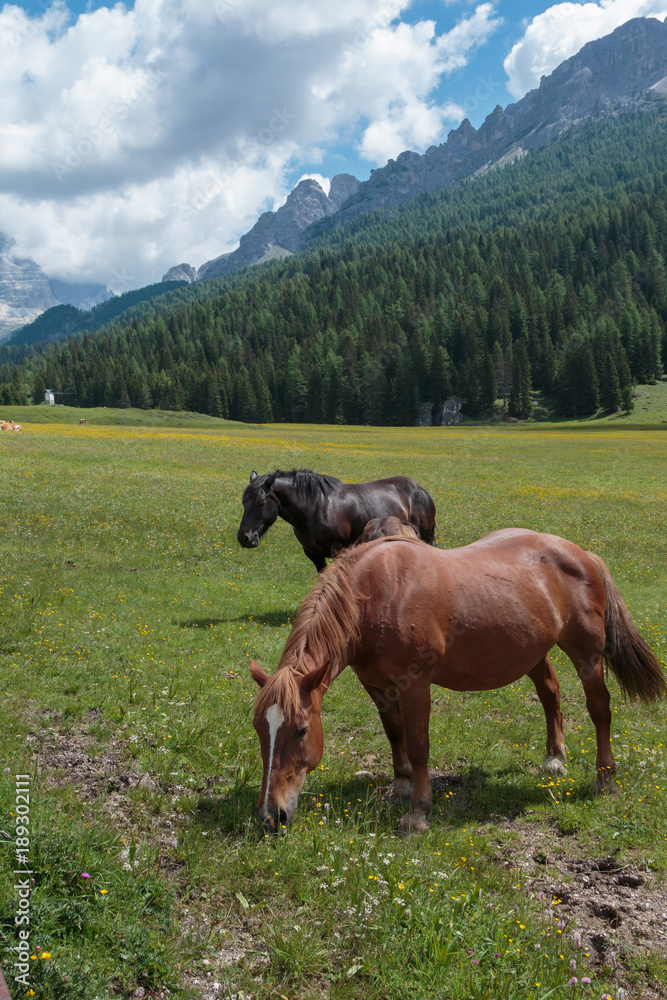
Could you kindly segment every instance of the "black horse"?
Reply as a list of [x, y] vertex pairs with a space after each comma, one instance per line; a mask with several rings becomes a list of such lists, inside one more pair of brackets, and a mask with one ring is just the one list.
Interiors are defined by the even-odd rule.
[[325, 568], [327, 559], [355, 542], [361, 535], [368, 521], [376, 517], [396, 516], [403, 522], [411, 523], [422, 540], [434, 546], [435, 524], [435, 505], [429, 493], [414, 480], [401, 476], [367, 483], [347, 484], [332, 476], [317, 474], [305, 468], [291, 471], [277, 471], [260, 475], [253, 471], [242, 498], [244, 512], [237, 536], [240, 545], [247, 548], [257, 548], [261, 537], [279, 516], [292, 525], [296, 537], [319, 572]]

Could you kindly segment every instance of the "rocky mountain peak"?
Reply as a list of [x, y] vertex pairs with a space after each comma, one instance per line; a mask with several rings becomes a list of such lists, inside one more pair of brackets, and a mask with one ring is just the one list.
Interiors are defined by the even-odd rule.
[[[163, 280], [175, 277], [196, 280], [226, 274], [280, 253], [297, 251], [331, 227], [339, 227], [361, 212], [390, 209], [423, 192], [441, 189], [461, 179], [511, 161], [542, 144], [566, 128], [645, 104], [667, 90], [667, 23], [653, 18], [634, 18], [605, 37], [589, 43], [540, 81], [540, 86], [506, 108], [496, 106], [477, 131], [466, 117], [448, 136], [445, 144], [431, 146], [423, 155], [407, 150], [381, 168], [372, 170], [368, 181], [360, 183], [348, 173], [335, 176], [328, 196], [312, 178], [301, 181], [277, 211], [264, 213], [250, 232], [241, 237], [238, 249], [206, 263], [197, 272], [187, 264], [169, 270]], [[194, 279], [185, 276], [192, 271]]]
[[333, 216], [357, 189], [359, 181], [350, 174], [339, 174], [332, 179], [329, 195], [325, 193], [320, 184], [312, 178], [302, 179], [288, 196], [284, 205], [276, 210], [263, 213], [253, 228], [241, 237], [238, 249], [207, 262], [196, 271], [190, 264], [181, 264], [168, 270], [162, 280], [179, 280], [194, 281], [218, 277], [241, 269], [264, 260], [286, 255], [300, 249], [302, 232], [316, 221]]
[[622, 111], [645, 106], [667, 89], [658, 84], [667, 76], [667, 23], [653, 18], [634, 18], [605, 37], [589, 43], [540, 81], [540, 86], [504, 109], [498, 105], [477, 131], [467, 118], [450, 132], [445, 143], [428, 149], [425, 154], [403, 153], [384, 167], [371, 171], [371, 175], [333, 218], [319, 221], [303, 233], [302, 247], [332, 226], [339, 227], [359, 213], [394, 207], [423, 192], [437, 190], [496, 165], [502, 165], [541, 145], [566, 128]]

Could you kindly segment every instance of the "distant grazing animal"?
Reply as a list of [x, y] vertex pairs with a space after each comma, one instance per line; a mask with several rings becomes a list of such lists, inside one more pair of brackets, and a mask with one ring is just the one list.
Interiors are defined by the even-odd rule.
[[247, 548], [257, 548], [261, 537], [279, 516], [291, 524], [304, 552], [320, 572], [326, 567], [326, 559], [356, 542], [371, 518], [395, 516], [403, 523], [411, 523], [422, 540], [434, 546], [435, 522], [435, 505], [428, 492], [412, 479], [401, 476], [367, 483], [347, 484], [332, 476], [318, 474], [306, 469], [296, 469], [289, 471], [278, 471], [259, 475], [253, 470], [242, 498], [244, 512], [237, 536], [240, 545]]
[[665, 695], [667, 687], [657, 660], [633, 624], [627, 608], [603, 560], [557, 536], [515, 528], [498, 531], [464, 547], [443, 551], [400, 537], [383, 538], [349, 549], [324, 571], [299, 610], [276, 672], [271, 676], [251, 660], [251, 675], [262, 689], [255, 702], [253, 723], [260, 740], [264, 771], [258, 805], [258, 817], [271, 831], [287, 824], [293, 816], [305, 776], [320, 763], [324, 745], [320, 709], [327, 689], [348, 663], [376, 704], [392, 749], [394, 777], [389, 792], [391, 802], [411, 797], [411, 809], [400, 822], [404, 830], [425, 830], [433, 797], [428, 772], [431, 683], [459, 691], [485, 691], [511, 684], [527, 674], [533, 682], [545, 713], [547, 734], [544, 771], [562, 775], [566, 756], [558, 680], [548, 654], [556, 643], [571, 659], [580, 677], [597, 737], [596, 790], [614, 790], [615, 763], [610, 744], [610, 696], [604, 681], [603, 660], [610, 667], [625, 695], [649, 702]]
[[86, 418], [81, 418], [79, 421], [79, 425], [87, 424], [88, 422]]
[[22, 430], [22, 426], [10, 420], [11, 421], [0, 420], [0, 430], [9, 430], [20, 431]]
[[387, 536], [396, 536], [409, 537], [414, 539], [419, 537], [413, 525], [409, 523], [403, 523], [396, 517], [392, 516], [385, 518], [375, 518], [369, 521], [366, 525], [363, 532], [358, 541], [359, 543], [363, 543]]

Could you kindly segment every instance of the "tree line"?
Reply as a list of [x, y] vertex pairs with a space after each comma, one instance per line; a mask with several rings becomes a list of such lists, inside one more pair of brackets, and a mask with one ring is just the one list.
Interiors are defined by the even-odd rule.
[[664, 113], [659, 109], [618, 118], [564, 135], [515, 164], [443, 191], [423, 196], [394, 211], [372, 213], [320, 238], [308, 251], [285, 262], [263, 266], [233, 277], [189, 288], [177, 301], [152, 303], [102, 329], [9, 356], [0, 352], [0, 402], [40, 401], [46, 387], [66, 394], [69, 405], [186, 409], [249, 422], [289, 421], [400, 424], [440, 422], [445, 401], [460, 396], [465, 414], [478, 419], [489, 414], [500, 399], [510, 416], [530, 417], [538, 389], [558, 416], [580, 417], [632, 407], [632, 383], [656, 381], [667, 363], [667, 181]]

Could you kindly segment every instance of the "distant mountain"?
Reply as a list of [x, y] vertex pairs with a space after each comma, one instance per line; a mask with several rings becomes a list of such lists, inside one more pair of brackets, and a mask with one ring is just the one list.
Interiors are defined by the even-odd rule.
[[372, 171], [369, 180], [360, 184], [357, 191], [333, 218], [315, 223], [302, 234], [302, 247], [325, 231], [342, 225], [358, 214], [396, 206], [424, 192], [438, 190], [464, 178], [515, 160], [571, 126], [616, 115], [662, 99], [667, 68], [667, 23], [653, 18], [635, 18], [621, 26], [609, 35], [587, 44], [574, 56], [560, 64], [548, 77], [542, 77], [539, 87], [505, 110], [498, 105], [477, 131], [466, 118], [449, 136], [445, 144], [430, 147], [423, 156], [407, 150], [383, 167]]
[[16, 241], [0, 232], [0, 341], [10, 336], [12, 331], [33, 320], [47, 309], [63, 304], [88, 309], [110, 297], [112, 293], [101, 284], [85, 283], [73, 284], [56, 279], [50, 279], [36, 261], [16, 255]]
[[87, 310], [81, 310], [69, 304], [58, 305], [48, 309], [31, 322], [18, 329], [8, 338], [8, 345], [29, 345], [51, 341], [86, 331], [94, 332], [126, 312], [184, 285], [184, 281], [171, 281], [155, 284], [127, 292], [119, 296], [113, 296]]
[[238, 249], [207, 262], [197, 270], [187, 263], [171, 268], [163, 277], [163, 281], [170, 280], [198, 281], [217, 277], [235, 272], [258, 262], [288, 255], [300, 249], [302, 244], [301, 235], [305, 229], [321, 219], [333, 216], [359, 187], [357, 179], [347, 173], [333, 177], [328, 196], [316, 181], [310, 179], [302, 180], [290, 194], [285, 204], [276, 211], [263, 213], [253, 228], [241, 238]]
[[328, 197], [314, 180], [301, 181], [278, 211], [264, 213], [249, 233], [242, 235], [238, 249], [208, 262], [197, 269], [186, 263], [169, 270], [162, 280], [176, 279], [193, 282], [230, 273], [274, 256], [299, 251], [315, 239], [345, 224], [359, 214], [396, 207], [424, 192], [439, 190], [463, 179], [516, 160], [569, 127], [594, 120], [601, 120], [664, 99], [667, 89], [667, 23], [653, 18], [634, 18], [603, 38], [589, 43], [540, 82], [540, 86], [506, 109], [497, 106], [477, 131], [466, 118], [448, 137], [446, 143], [431, 147], [422, 155], [408, 150], [384, 167], [371, 171], [370, 180], [361, 183], [347, 173], [333, 178]]

